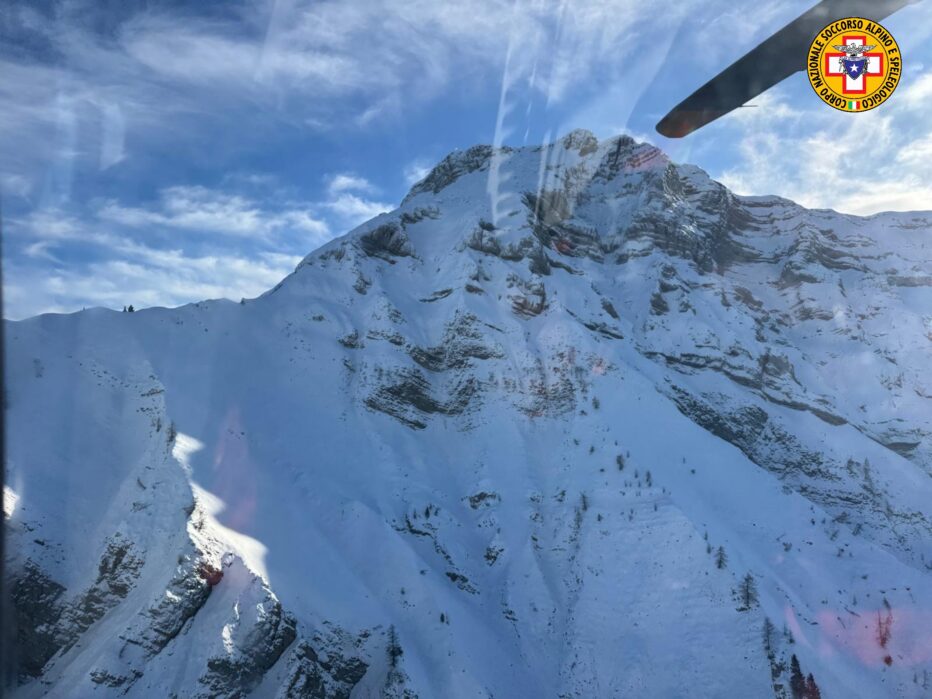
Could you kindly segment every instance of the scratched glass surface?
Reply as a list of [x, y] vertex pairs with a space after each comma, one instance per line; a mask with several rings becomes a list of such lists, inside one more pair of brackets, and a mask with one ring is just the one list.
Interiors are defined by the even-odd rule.
[[932, 329], [931, 2], [751, 1], [346, 0], [175, 1], [9, 0], [0, 6], [0, 221], [2, 237], [4, 419], [3, 688], [12, 697], [596, 697], [822, 699], [931, 696], [932, 686], [932, 384], [927, 371]]

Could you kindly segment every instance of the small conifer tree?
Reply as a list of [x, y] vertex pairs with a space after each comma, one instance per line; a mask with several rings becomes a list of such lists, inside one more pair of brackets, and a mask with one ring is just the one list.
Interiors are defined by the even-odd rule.
[[792, 699], [805, 699], [806, 683], [801, 671], [800, 665], [797, 657], [793, 654], [791, 658], [791, 667], [790, 686]]
[[807, 676], [805, 695], [806, 699], [821, 699], [821, 694], [820, 690], [815, 682], [813, 675], [811, 673]]
[[758, 594], [754, 577], [751, 573], [747, 573], [744, 577], [739, 585], [738, 593], [740, 601], [742, 605], [741, 611], [750, 610], [758, 601]]
[[763, 645], [768, 658], [772, 658], [774, 654], [775, 639], [776, 631], [774, 625], [769, 617], [765, 617], [764, 623], [762, 629], [762, 635]]

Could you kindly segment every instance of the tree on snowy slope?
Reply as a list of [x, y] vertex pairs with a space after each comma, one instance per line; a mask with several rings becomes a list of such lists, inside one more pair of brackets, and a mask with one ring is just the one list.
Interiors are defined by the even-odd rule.
[[398, 662], [398, 658], [403, 655], [403, 651], [398, 641], [397, 634], [394, 625], [389, 627], [389, 636], [387, 648], [389, 664], [392, 669], [396, 669]]
[[758, 601], [758, 594], [754, 577], [751, 573], [747, 573], [744, 577], [739, 585], [738, 591], [738, 595], [741, 605], [740, 610], [745, 611], [750, 610]]
[[763, 645], [768, 657], [772, 659], [774, 655], [775, 635], [776, 633], [774, 625], [769, 617], [765, 617], [762, 632]]
[[821, 693], [816, 683], [812, 674], [810, 673], [806, 679], [805, 699], [821, 699]]
[[794, 653], [791, 658], [791, 669], [790, 686], [792, 695], [792, 699], [805, 699], [806, 693], [806, 683], [801, 671], [800, 665], [797, 657]]

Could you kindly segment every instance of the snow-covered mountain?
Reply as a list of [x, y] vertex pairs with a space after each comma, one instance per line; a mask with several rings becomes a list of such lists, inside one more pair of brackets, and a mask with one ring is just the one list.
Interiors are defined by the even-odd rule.
[[865, 218], [808, 210], [776, 197], [737, 197], [696, 167], [672, 164], [659, 150], [624, 136], [602, 142], [580, 130], [547, 147], [497, 150], [483, 145], [449, 155], [392, 211], [313, 252], [277, 287], [257, 299], [123, 313], [100, 309], [7, 323], [8, 488], [5, 494], [8, 583], [17, 623], [18, 697], [651, 697], [792, 698], [799, 677], [811, 674], [824, 699], [932, 696], [932, 281], [932, 214], [883, 214]]

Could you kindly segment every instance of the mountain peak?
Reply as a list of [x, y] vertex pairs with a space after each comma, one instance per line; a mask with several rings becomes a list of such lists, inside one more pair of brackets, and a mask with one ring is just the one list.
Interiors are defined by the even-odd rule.
[[628, 135], [620, 135], [601, 142], [588, 130], [576, 129], [550, 144], [523, 147], [476, 145], [464, 150], [455, 150], [444, 158], [419, 182], [414, 185], [404, 199], [403, 204], [420, 194], [437, 194], [464, 175], [479, 171], [486, 171], [512, 159], [535, 161], [548, 172], [544, 176], [550, 178], [573, 166], [595, 173], [601, 160], [607, 159], [603, 176], [623, 165], [634, 166], [642, 165], [649, 159], [655, 157], [666, 158], [659, 149], [636, 141]]
[[549, 144], [516, 148], [479, 145], [449, 154], [410, 190], [398, 209], [370, 220], [344, 238], [306, 257], [300, 267], [353, 241], [365, 256], [417, 256], [424, 246], [443, 245], [447, 250], [468, 247], [502, 254], [511, 260], [534, 259], [536, 271], [549, 270], [552, 264], [581, 257], [597, 261], [621, 259], [644, 252], [633, 243], [639, 238], [649, 239], [671, 253], [692, 255], [705, 270], [715, 269], [740, 253], [740, 244], [730, 239], [729, 225], [752, 217], [735, 196], [697, 167], [674, 165], [661, 150], [623, 134], [600, 142], [590, 131], [578, 129]]

